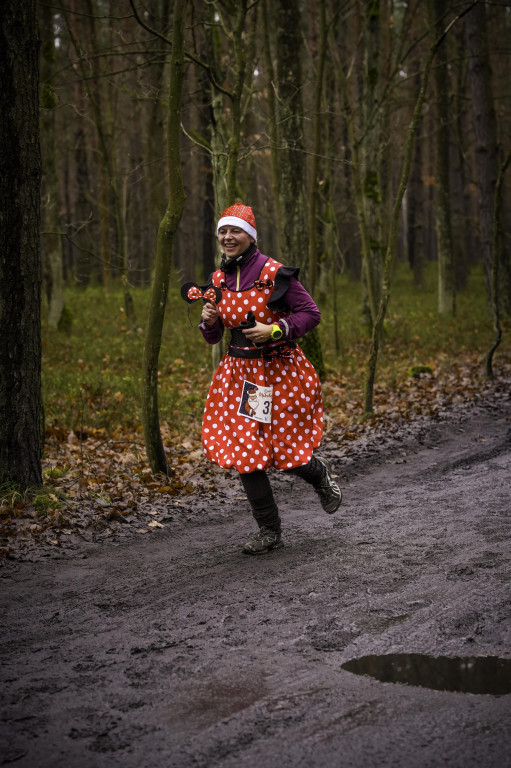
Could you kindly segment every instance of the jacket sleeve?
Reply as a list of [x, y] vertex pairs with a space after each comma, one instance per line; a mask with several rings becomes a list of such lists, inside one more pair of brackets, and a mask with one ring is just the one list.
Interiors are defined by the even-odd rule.
[[222, 339], [225, 329], [222, 321], [219, 317], [217, 321], [213, 326], [208, 326], [206, 323], [202, 322], [199, 324], [199, 328], [201, 331], [205, 341], [212, 345], [219, 342]]
[[284, 333], [284, 337], [291, 340], [299, 338], [319, 324], [321, 318], [321, 314], [313, 299], [297, 279], [299, 269], [294, 267], [281, 267], [277, 274], [272, 298], [268, 305], [272, 309], [291, 314], [278, 322]]

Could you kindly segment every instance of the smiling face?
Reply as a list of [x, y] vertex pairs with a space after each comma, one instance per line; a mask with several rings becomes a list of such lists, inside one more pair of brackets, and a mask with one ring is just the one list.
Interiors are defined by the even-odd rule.
[[218, 240], [221, 247], [226, 256], [229, 260], [238, 256], [244, 252], [248, 248], [251, 243], [255, 242], [253, 238], [240, 228], [235, 226], [227, 225], [221, 227], [218, 231]]

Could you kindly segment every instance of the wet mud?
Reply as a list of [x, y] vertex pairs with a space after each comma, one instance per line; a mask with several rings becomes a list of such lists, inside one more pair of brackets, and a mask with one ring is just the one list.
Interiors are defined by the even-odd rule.
[[511, 696], [444, 691], [354, 674], [341, 666], [352, 659], [393, 654], [417, 654], [438, 657], [511, 657], [511, 440], [511, 399], [506, 397], [475, 404], [363, 441], [345, 456], [332, 429], [323, 445], [343, 490], [343, 505], [335, 516], [324, 515], [312, 489], [295, 479], [274, 474], [273, 483], [284, 523], [285, 548], [259, 557], [242, 555], [241, 546], [254, 528], [247, 505], [232, 475], [218, 472], [218, 487], [212, 498], [194, 497], [170, 509], [165, 527], [143, 537], [127, 530], [107, 541], [82, 543], [62, 558], [44, 557], [33, 562], [6, 562], [0, 570], [2, 611], [0, 764], [28, 768], [198, 768], [242, 766], [264, 768], [377, 768], [381, 766], [485, 768], [511, 766]]

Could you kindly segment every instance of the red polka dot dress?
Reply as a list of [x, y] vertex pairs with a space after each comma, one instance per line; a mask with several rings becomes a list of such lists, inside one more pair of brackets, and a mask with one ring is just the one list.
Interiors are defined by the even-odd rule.
[[[307, 464], [321, 441], [323, 418], [321, 387], [317, 374], [300, 347], [286, 347], [286, 357], [248, 359], [233, 357], [227, 352], [222, 359], [214, 375], [208, 394], [204, 413], [202, 435], [205, 456], [223, 468], [234, 468], [242, 474], [273, 467], [282, 471]], [[288, 314], [268, 308], [275, 285], [276, 273], [282, 265], [269, 257], [262, 270], [259, 281], [247, 290], [238, 291], [226, 289], [223, 271], [219, 270], [212, 274], [213, 285], [222, 288], [222, 298], [217, 306], [224, 325], [227, 329], [237, 328], [251, 310], [256, 320], [265, 324], [275, 323]], [[273, 386], [271, 423], [256, 421], [238, 413], [245, 380], [263, 387]], [[246, 349], [257, 349], [247, 340]]]

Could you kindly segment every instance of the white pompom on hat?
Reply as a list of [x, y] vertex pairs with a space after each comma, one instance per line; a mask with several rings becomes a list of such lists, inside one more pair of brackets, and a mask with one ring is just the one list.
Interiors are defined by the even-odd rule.
[[257, 241], [257, 234], [256, 223], [252, 208], [238, 202], [233, 205], [225, 209], [220, 218], [217, 225], [217, 235], [220, 228], [224, 226], [234, 226], [238, 227], [244, 231]]

